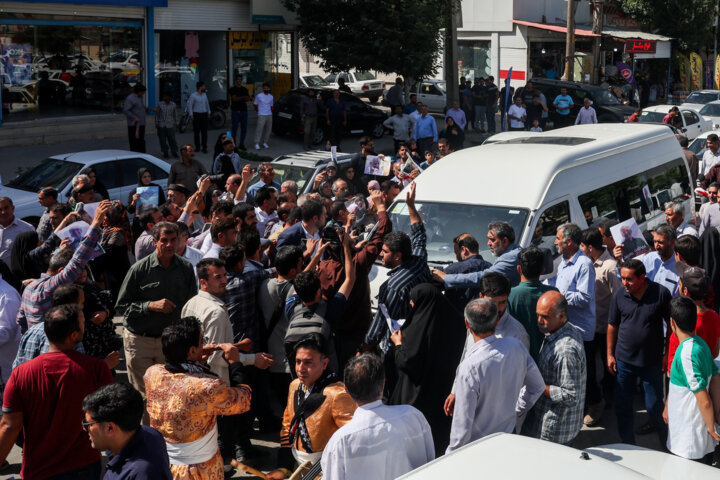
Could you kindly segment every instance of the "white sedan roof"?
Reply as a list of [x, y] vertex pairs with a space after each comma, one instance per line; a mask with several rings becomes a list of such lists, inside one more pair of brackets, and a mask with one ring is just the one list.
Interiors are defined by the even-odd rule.
[[158, 162], [167, 163], [151, 155], [136, 152], [121, 150], [95, 150], [62, 154], [53, 156], [50, 158], [61, 159], [82, 164], [87, 164], [96, 162], [102, 160], [106, 160], [126, 158], [136, 158], [138, 157], [150, 160], [157, 164]]

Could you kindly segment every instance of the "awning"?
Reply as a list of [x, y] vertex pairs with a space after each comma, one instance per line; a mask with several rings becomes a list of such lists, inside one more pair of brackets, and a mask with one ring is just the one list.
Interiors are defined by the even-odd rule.
[[644, 40], [667, 41], [671, 41], [673, 38], [660, 35], [638, 31], [617, 29], [610, 27], [605, 27], [602, 32], [603, 35], [611, 36], [620, 39], [639, 39]]
[[[567, 26], [531, 22], [520, 20], [514, 20], [513, 18], [512, 22], [516, 24], [545, 30], [552, 31], [565, 34], [567, 33]], [[576, 36], [599, 37], [601, 35], [593, 33], [591, 30], [585, 30], [576, 28], [574, 32]]]

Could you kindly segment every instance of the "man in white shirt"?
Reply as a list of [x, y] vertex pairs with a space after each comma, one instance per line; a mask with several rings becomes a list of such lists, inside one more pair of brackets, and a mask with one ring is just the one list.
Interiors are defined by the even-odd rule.
[[700, 167], [700, 173], [703, 175], [707, 175], [711, 168], [720, 161], [720, 139], [717, 134], [712, 133], [706, 138], [707, 148], [704, 153], [702, 159], [702, 163]]
[[491, 299], [481, 298], [472, 301], [465, 307], [465, 323], [475, 342], [460, 365], [453, 387], [455, 394], [455, 401], [448, 453], [482, 437], [499, 432], [512, 433], [517, 426], [518, 418], [531, 408], [544, 391], [545, 383], [535, 363], [521, 343], [513, 338], [500, 338], [494, 334], [497, 322], [497, 307]]
[[179, 222], [175, 222], [179, 229], [178, 240], [176, 248], [176, 253], [183, 258], [192, 264], [195, 269], [200, 260], [202, 260], [204, 255], [201, 251], [188, 245], [189, 229], [187, 225], [183, 222], [177, 221]]
[[381, 401], [385, 378], [383, 364], [375, 354], [366, 353], [350, 359], [344, 371], [344, 381], [347, 392], [358, 405], [351, 421], [336, 431], [329, 440], [322, 453], [321, 464], [324, 478], [335, 480], [393, 480], [433, 460], [435, 455], [430, 426], [420, 411], [409, 405], [385, 406]]
[[278, 218], [277, 211], [277, 191], [272, 187], [262, 187], [257, 192], [255, 198], [257, 205], [255, 208], [257, 222], [256, 226], [262, 238], [266, 238], [265, 234], [265, 228], [268, 222]]
[[591, 103], [590, 99], [586, 97], [584, 100], [584, 106], [579, 110], [576, 118], [575, 125], [582, 124], [597, 124], [598, 122], [595, 109], [591, 107]]
[[257, 95], [253, 103], [258, 116], [255, 134], [255, 149], [259, 151], [261, 142], [264, 148], [269, 148], [268, 141], [272, 126], [272, 111], [274, 99], [270, 92], [270, 85], [267, 83], [263, 83], [263, 92]]
[[508, 115], [510, 126], [509, 130], [513, 131], [520, 131], [525, 129], [525, 121], [527, 116], [526, 109], [522, 105], [522, 98], [519, 96], [515, 98], [514, 104], [510, 107], [508, 111]]
[[684, 206], [682, 201], [673, 201], [665, 203], [665, 218], [667, 223], [675, 228], [677, 237], [684, 235], [690, 235], [698, 237], [698, 233], [696, 229], [688, 224], [684, 220]]
[[9, 197], [0, 197], [0, 260], [4, 261], [9, 268], [11, 264], [11, 250], [16, 237], [21, 233], [28, 231], [35, 231], [34, 227], [28, 223], [15, 217], [14, 212], [15, 208], [12, 201]]
[[187, 99], [186, 108], [190, 119], [193, 123], [194, 143], [196, 151], [200, 150], [201, 144], [203, 153], [208, 153], [207, 148], [207, 139], [208, 119], [211, 111], [206, 91], [206, 87], [203, 81], [196, 82], [196, 91]]
[[0, 373], [3, 384], [7, 383], [12, 370], [12, 364], [17, 352], [21, 337], [20, 327], [16, 321], [21, 302], [21, 298], [18, 292], [8, 283], [4, 279], [0, 278]]
[[400, 143], [408, 143], [414, 130], [415, 122], [411, 115], [404, 114], [402, 106], [396, 106], [394, 109], [394, 114], [382, 123], [385, 127], [393, 130], [394, 147], [393, 151], [398, 151]]
[[212, 245], [208, 251], [204, 254], [203, 259], [212, 258], [219, 258], [219, 254], [222, 249], [227, 246], [234, 245], [237, 231], [234, 219], [225, 217], [214, 220], [210, 228], [212, 241]]

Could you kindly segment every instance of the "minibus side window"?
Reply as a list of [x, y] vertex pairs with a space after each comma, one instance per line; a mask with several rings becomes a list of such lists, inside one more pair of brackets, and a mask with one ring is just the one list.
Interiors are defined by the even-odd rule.
[[558, 254], [554, 244], [557, 228], [561, 225], [570, 222], [570, 215], [569, 202], [565, 201], [547, 208], [540, 216], [535, 228], [531, 244], [536, 247], [549, 249], [553, 254], [554, 259]]
[[635, 218], [638, 224], [664, 214], [664, 203], [690, 194], [689, 182], [683, 160], [677, 159], [664, 165], [659, 166], [579, 196], [578, 200], [589, 225], [595, 226], [602, 220], [611, 219], [621, 222], [631, 217]]

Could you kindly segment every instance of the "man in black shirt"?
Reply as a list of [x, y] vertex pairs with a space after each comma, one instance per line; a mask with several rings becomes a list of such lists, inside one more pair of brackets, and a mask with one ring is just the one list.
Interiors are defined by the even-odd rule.
[[486, 80], [486, 110], [487, 130], [489, 134], [494, 134], [496, 130], [495, 117], [499, 93], [499, 89], [494, 83], [494, 76], [489, 76]]
[[534, 120], [538, 120], [538, 122], [541, 122], [542, 116], [542, 112], [548, 110], [547, 106], [542, 103], [539, 94], [534, 94], [532, 101], [529, 105], [526, 105], [527, 117], [526, 124], [528, 127], [532, 126]]
[[473, 102], [473, 106], [475, 111], [475, 128], [479, 128], [481, 132], [486, 132], [483, 127], [485, 120], [485, 115], [487, 94], [487, 90], [483, 78], [475, 78], [475, 85], [471, 88]]
[[[242, 75], [236, 75], [235, 80], [235, 84], [229, 89], [229, 93], [231, 100], [231, 116], [232, 124], [231, 131], [233, 139], [238, 148], [245, 150], [244, 142], [247, 134], [247, 126], [248, 118], [247, 103], [250, 99], [249, 92], [242, 84]], [[238, 124], [241, 130], [239, 142], [237, 135]]]

